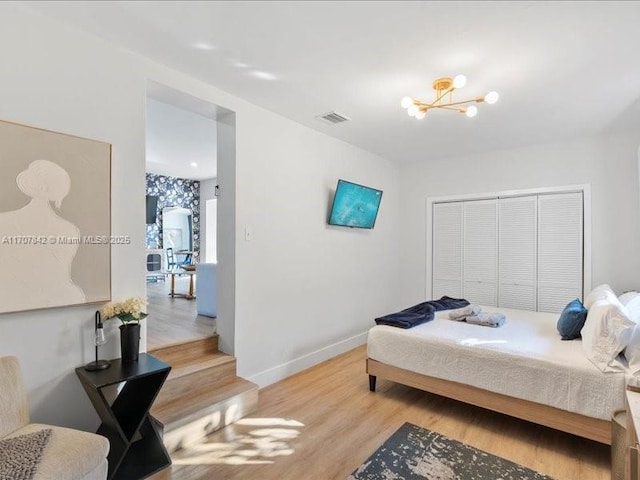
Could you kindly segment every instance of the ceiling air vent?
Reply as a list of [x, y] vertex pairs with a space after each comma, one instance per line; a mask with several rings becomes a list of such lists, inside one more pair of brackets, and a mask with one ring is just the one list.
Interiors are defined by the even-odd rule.
[[350, 118], [334, 111], [318, 116], [317, 118], [326, 122], [330, 124], [337, 124], [352, 120]]

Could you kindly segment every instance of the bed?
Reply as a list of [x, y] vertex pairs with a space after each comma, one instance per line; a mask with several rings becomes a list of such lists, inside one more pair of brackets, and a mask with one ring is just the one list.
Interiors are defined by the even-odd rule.
[[627, 372], [603, 373], [584, 355], [580, 340], [562, 341], [556, 329], [558, 315], [485, 306], [484, 311], [497, 311], [505, 314], [508, 321], [498, 329], [449, 320], [447, 311], [438, 312], [433, 320], [409, 329], [404, 329], [383, 325], [373, 326], [368, 335], [366, 367], [370, 382], [370, 390], [375, 392], [376, 378], [389, 380], [567, 432], [607, 444], [611, 444], [610, 421], [612, 411], [624, 407], [624, 392], [630, 376]]

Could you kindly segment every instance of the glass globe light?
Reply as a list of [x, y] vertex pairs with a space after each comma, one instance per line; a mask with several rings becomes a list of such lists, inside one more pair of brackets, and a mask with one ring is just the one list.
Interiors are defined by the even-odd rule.
[[413, 117], [417, 115], [419, 112], [419, 110], [417, 106], [415, 105], [413, 105], [408, 108], [408, 115]]
[[102, 346], [106, 344], [106, 338], [104, 332], [103, 324], [99, 323], [97, 327], [96, 329], [95, 327], [95, 337], [94, 342], [96, 346]]
[[489, 104], [493, 104], [497, 102], [499, 98], [499, 94], [495, 91], [492, 91], [485, 95], [484, 100], [485, 102]]
[[424, 111], [419, 111], [415, 116], [416, 119], [421, 120], [425, 118], [426, 114], [426, 112]]
[[409, 108], [412, 104], [413, 106], [413, 100], [411, 97], [407, 96], [406, 96], [402, 98], [401, 102], [401, 106], [404, 108]]
[[465, 113], [467, 117], [471, 118], [476, 116], [478, 112], [478, 110], [476, 106], [474, 105], [468, 106]]
[[461, 88], [465, 86], [467, 80], [465, 75], [460, 74], [456, 76], [455, 76], [453, 80], [453, 87], [457, 89], [457, 88]]

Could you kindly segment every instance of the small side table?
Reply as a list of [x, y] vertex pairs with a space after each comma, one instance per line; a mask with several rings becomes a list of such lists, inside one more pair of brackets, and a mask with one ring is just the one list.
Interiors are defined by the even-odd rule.
[[76, 374], [102, 421], [97, 433], [108, 438], [110, 443], [108, 479], [135, 480], [145, 478], [171, 464], [171, 459], [163, 443], [158, 422], [148, 413], [172, 366], [144, 352], [136, 363], [123, 365], [120, 359], [112, 360], [109, 369], [97, 371], [87, 371], [82, 367], [76, 368]]

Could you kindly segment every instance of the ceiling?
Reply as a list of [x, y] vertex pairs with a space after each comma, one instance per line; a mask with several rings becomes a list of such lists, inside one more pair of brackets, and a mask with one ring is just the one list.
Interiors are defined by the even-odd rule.
[[196, 180], [203, 180], [216, 177], [217, 167], [217, 160], [216, 121], [183, 109], [147, 97], [146, 146], [146, 172]]
[[[413, 161], [475, 153], [590, 135], [618, 126], [640, 121], [640, 57], [637, 50], [640, 40], [640, 2], [381, 2], [169, 2], [101, 2], [69, 1], [65, 2], [22, 2], [30, 7], [189, 74], [272, 111], [394, 161]], [[411, 119], [399, 105], [404, 95], [430, 100], [434, 78], [466, 74], [468, 85], [457, 93], [470, 97], [497, 90], [501, 100], [495, 105], [480, 104], [478, 116], [472, 119], [453, 112], [432, 111], [422, 120]], [[314, 118], [333, 109], [353, 119], [346, 124], [328, 125]]]

